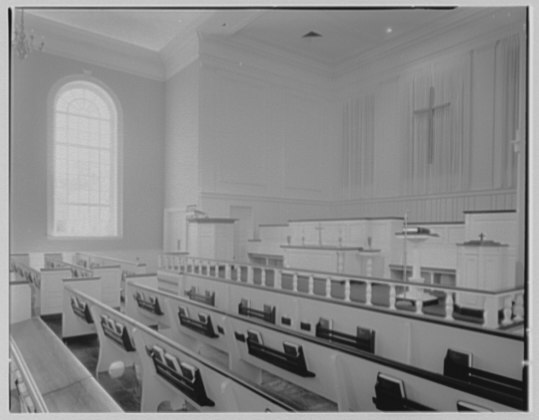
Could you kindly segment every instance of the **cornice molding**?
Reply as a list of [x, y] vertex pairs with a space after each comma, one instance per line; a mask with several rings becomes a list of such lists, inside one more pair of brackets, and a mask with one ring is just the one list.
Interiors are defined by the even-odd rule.
[[199, 45], [199, 38], [197, 33], [192, 32], [180, 42], [169, 43], [161, 52], [165, 70], [165, 79], [168, 80], [199, 58], [200, 50]]
[[38, 36], [43, 36], [45, 40], [43, 52], [100, 66], [134, 75], [159, 81], [165, 81], [165, 71], [159, 53], [127, 43], [77, 28], [29, 14], [25, 14], [26, 26], [33, 29]]

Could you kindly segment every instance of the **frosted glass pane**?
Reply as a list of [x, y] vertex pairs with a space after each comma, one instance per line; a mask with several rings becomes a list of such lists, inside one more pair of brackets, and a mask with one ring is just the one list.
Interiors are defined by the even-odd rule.
[[[110, 149], [116, 136], [112, 129], [116, 123], [110, 119], [116, 115], [115, 110], [109, 106], [113, 101], [105, 97], [106, 93], [100, 88], [90, 83], [78, 82], [72, 86], [66, 84], [67, 89], [57, 98], [55, 120], [55, 154], [54, 158], [55, 170], [54, 184], [55, 222], [56, 233], [68, 236], [99, 236], [116, 234], [116, 217], [111, 217], [116, 210], [109, 206], [111, 201], [111, 183], [112, 165]], [[72, 146], [65, 146], [57, 143], [66, 143]], [[101, 148], [101, 151], [91, 148], [93, 147]]]

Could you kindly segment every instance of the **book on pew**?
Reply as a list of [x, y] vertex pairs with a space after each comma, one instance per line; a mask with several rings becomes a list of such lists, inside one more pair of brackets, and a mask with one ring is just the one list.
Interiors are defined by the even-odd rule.
[[469, 370], [472, 366], [472, 355], [468, 353], [459, 352], [448, 348], [444, 362], [444, 375], [456, 378], [456, 379], [467, 380], [469, 375]]
[[262, 337], [259, 331], [252, 330], [248, 330], [247, 333], [247, 339], [251, 341], [252, 342], [257, 343], [261, 345], [263, 344]]
[[332, 319], [320, 318], [319, 321], [320, 327], [326, 330], [327, 330], [331, 331], [333, 328], [333, 321]]
[[180, 373], [181, 371], [180, 366], [176, 357], [168, 353], [167, 352], [164, 356], [165, 365], [172, 369], [176, 372]]
[[179, 314], [183, 317], [187, 317], [188, 319], [189, 315], [188, 308], [180, 306], [178, 308]]
[[180, 364], [182, 376], [186, 379], [192, 382], [194, 382], [196, 377], [196, 368], [193, 366], [185, 362], [183, 362]]
[[156, 345], [154, 345], [153, 348], [154, 353], [156, 356], [156, 360], [157, 358], [159, 362], [164, 363], [165, 363], [164, 358], [164, 349]]
[[298, 357], [299, 353], [299, 350], [300, 346], [296, 344], [288, 342], [284, 341], [286, 342], [283, 342], [284, 353], [287, 355], [294, 357]]
[[208, 322], [209, 316], [205, 313], [199, 313], [198, 315], [199, 321], [203, 324], [208, 324]]
[[124, 326], [120, 322], [116, 322], [115, 325], [116, 332], [120, 335], [123, 333]]

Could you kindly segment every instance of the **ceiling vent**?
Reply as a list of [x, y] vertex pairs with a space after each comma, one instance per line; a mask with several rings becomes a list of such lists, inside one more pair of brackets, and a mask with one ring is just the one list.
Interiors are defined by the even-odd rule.
[[303, 35], [302, 38], [306, 39], [310, 38], [313, 38], [322, 37], [322, 35], [318, 33], [313, 31], [309, 31], [309, 32]]

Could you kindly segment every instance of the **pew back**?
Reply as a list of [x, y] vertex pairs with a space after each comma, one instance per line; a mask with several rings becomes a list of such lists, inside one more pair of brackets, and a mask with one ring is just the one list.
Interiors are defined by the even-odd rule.
[[[204, 359], [195, 353], [131, 318], [105, 305], [95, 298], [77, 290], [76, 287], [66, 287], [66, 293], [88, 304], [95, 320], [99, 320], [104, 316], [126, 325], [137, 353], [135, 357], [128, 351], [115, 344], [118, 351], [113, 354], [105, 354], [113, 348], [112, 346], [100, 347], [100, 365], [102, 370], [113, 358], [131, 363], [140, 363], [142, 372], [142, 411], [155, 411], [162, 401], [180, 401], [187, 400], [201, 411], [292, 411], [291, 407], [277, 400], [254, 385], [243, 380], [235, 375]], [[97, 325], [101, 346], [108, 342], [100, 320]]]
[[[332, 345], [310, 334], [286, 329], [264, 321], [224, 312], [207, 305], [131, 282], [128, 285], [129, 294], [143, 293], [156, 299], [163, 310], [164, 323], [169, 325], [170, 330], [164, 331], [168, 336], [178, 340], [183, 344], [189, 343], [194, 350], [200, 343], [221, 349], [228, 354], [230, 370], [241, 369], [243, 374], [252, 374], [252, 378], [256, 377], [247, 367], [268, 371], [288, 381], [337, 403], [340, 411], [370, 411], [376, 409], [371, 398], [378, 372], [384, 371], [392, 375], [403, 377], [416, 399], [430, 404], [435, 410], [455, 411], [457, 399], [489, 406], [496, 410], [523, 409], [523, 397], [515, 398], [470, 385], [462, 381], [456, 381], [439, 373], [440, 367], [431, 371], [362, 351]], [[210, 337], [201, 331], [186, 333], [186, 326], [176, 323], [177, 331], [173, 331], [176, 312], [183, 310], [196, 319], [202, 310], [206, 315], [206, 324], [210, 318], [219, 338]], [[145, 309], [132, 305], [133, 315]], [[186, 334], [191, 335], [187, 341], [182, 337]], [[431, 389], [437, 389], [440, 394], [433, 393]], [[371, 372], [372, 376], [366, 376], [365, 372]]]

